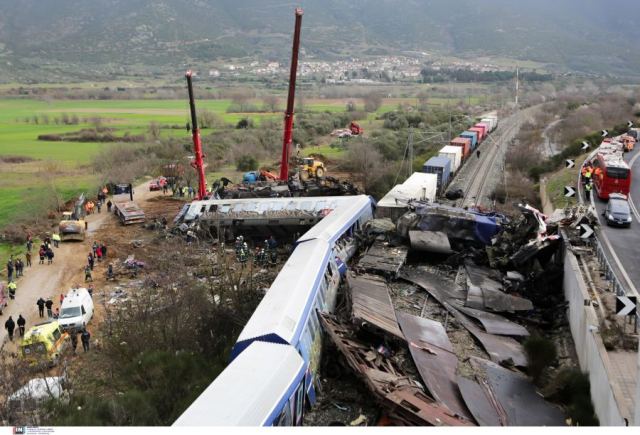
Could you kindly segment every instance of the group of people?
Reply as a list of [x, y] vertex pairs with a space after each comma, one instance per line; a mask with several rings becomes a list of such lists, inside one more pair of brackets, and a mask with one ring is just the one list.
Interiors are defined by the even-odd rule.
[[583, 166], [581, 170], [581, 177], [582, 183], [584, 187], [587, 198], [590, 200], [593, 189], [593, 179], [598, 177], [602, 177], [602, 169], [599, 167], [594, 167], [590, 162], [586, 162]]
[[191, 198], [191, 199], [195, 198], [196, 191], [194, 187], [188, 186], [182, 186], [182, 187], [178, 185], [179, 186], [172, 186], [173, 194], [176, 195], [177, 193], [178, 197], [184, 197]]
[[25, 333], [26, 319], [20, 314], [17, 320], [17, 322], [13, 320], [12, 316], [9, 316], [4, 326], [7, 331], [8, 335], [10, 341], [13, 341], [14, 333], [16, 325], [18, 326], [19, 334], [22, 338]]
[[[25, 263], [21, 259], [17, 257], [16, 258], [12, 255], [8, 261], [6, 266], [7, 268], [7, 272], [8, 282], [11, 283], [14, 279], [14, 271], [15, 273], [15, 278], [19, 278], [19, 277], [23, 276], [24, 272]], [[26, 265], [31, 267], [30, 254], [29, 256]]]
[[84, 352], [89, 351], [90, 347], [90, 339], [91, 335], [87, 329], [83, 328], [82, 330], [73, 330], [69, 331], [73, 353], [75, 354], [78, 342], [78, 335], [80, 335], [81, 340]]
[[[254, 254], [254, 262], [256, 265], [265, 266], [271, 264], [276, 264], [277, 260], [277, 253], [278, 243], [273, 235], [268, 239], [261, 245], [257, 245]], [[250, 253], [248, 245], [243, 236], [238, 236], [235, 241], [235, 248], [236, 260], [244, 266], [248, 261]]]
[[50, 297], [46, 300], [41, 297], [37, 300], [36, 304], [38, 308], [39, 316], [40, 318], [44, 318], [44, 310], [46, 306], [47, 311], [47, 315], [49, 319], [57, 319], [59, 314], [59, 308], [56, 308], [55, 314], [53, 311], [53, 302]]
[[92, 251], [88, 253], [87, 260], [87, 264], [84, 269], [85, 275], [85, 282], [89, 281], [93, 281], [92, 276], [92, 272], [94, 268], [95, 261], [101, 262], [103, 258], [106, 258], [107, 254], [107, 246], [103, 243], [98, 242], [94, 240], [92, 247]]

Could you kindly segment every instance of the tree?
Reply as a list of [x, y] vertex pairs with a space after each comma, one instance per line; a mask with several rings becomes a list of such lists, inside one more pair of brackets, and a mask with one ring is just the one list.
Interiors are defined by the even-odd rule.
[[274, 95], [268, 95], [264, 97], [263, 96], [262, 102], [263, 100], [263, 107], [265, 111], [274, 112], [278, 111], [278, 106], [280, 101], [278, 97]]
[[370, 113], [377, 111], [380, 107], [382, 103], [382, 99], [383, 97], [380, 93], [376, 92], [372, 92], [364, 97], [364, 103], [365, 111]]
[[236, 169], [239, 171], [250, 171], [258, 169], [258, 162], [256, 158], [251, 155], [245, 154], [237, 158], [236, 163]]

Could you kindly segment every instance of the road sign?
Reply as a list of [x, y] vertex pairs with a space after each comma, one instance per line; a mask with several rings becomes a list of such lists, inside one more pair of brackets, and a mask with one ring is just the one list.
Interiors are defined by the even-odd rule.
[[633, 122], [629, 120], [627, 123], [628, 127], [629, 128], [633, 127]]
[[564, 191], [565, 192], [564, 196], [567, 197], [571, 197], [575, 196], [575, 190], [573, 187], [569, 186], [565, 186]]
[[582, 142], [582, 148], [580, 149], [584, 150], [588, 149], [590, 145], [585, 141]]
[[586, 224], [581, 224], [580, 227], [580, 236], [582, 239], [586, 239], [592, 236], [594, 233], [593, 229], [588, 225]]
[[636, 314], [637, 302], [637, 298], [634, 296], [617, 296], [616, 305], [616, 315], [623, 316], [631, 316]]
[[570, 169], [574, 167], [575, 165], [575, 161], [570, 159], [567, 159], [565, 162], [566, 168]]
[[608, 131], [607, 130], [603, 130], [601, 131], [602, 137], [606, 137], [608, 135]]

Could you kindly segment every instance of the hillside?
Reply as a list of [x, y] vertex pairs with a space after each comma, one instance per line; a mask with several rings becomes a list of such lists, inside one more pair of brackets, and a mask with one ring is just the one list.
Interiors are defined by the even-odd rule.
[[[166, 73], [184, 69], [184, 65], [224, 58], [250, 56], [264, 59], [285, 60], [289, 55], [294, 3], [284, 3], [279, 0], [20, 0], [0, 0], [0, 71], [4, 81], [32, 79], [48, 76], [62, 77], [68, 72], [77, 80], [113, 74]], [[534, 2], [502, 0], [303, 0], [299, 2], [305, 10], [303, 25], [303, 45], [307, 57], [329, 59], [348, 55], [389, 54], [404, 50], [418, 50], [442, 55], [503, 57], [550, 63], [561, 69], [633, 75], [640, 65], [635, 44], [640, 38], [640, 26], [635, 25], [640, 11], [640, 2], [633, 0], [538, 0]]]

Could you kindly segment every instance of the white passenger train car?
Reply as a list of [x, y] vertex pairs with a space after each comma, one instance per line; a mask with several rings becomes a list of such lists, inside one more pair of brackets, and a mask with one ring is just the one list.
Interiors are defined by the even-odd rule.
[[[245, 426], [264, 425], [296, 425], [300, 423], [306, 405], [312, 405], [316, 399], [315, 385], [321, 358], [321, 328], [317, 311], [333, 312], [335, 305], [338, 287], [342, 276], [341, 268], [353, 251], [348, 247], [353, 245], [354, 233], [372, 218], [374, 202], [369, 196], [361, 195], [353, 197], [347, 197], [326, 217], [298, 239], [296, 247], [241, 333], [232, 351], [230, 364], [223, 372], [174, 424], [179, 425], [210, 425], [214, 426], [235, 425]], [[303, 375], [299, 379], [299, 387], [287, 389], [286, 397], [279, 393], [272, 396], [271, 401], [276, 410], [269, 417], [259, 421], [248, 411], [235, 411], [227, 408], [252, 406], [253, 394], [263, 392], [264, 383], [271, 383], [273, 377], [282, 377], [280, 386], [293, 376], [291, 372], [284, 373], [263, 371], [268, 362], [253, 350], [256, 343], [263, 343], [258, 347], [275, 346], [273, 352], [293, 352], [301, 358], [304, 364]], [[242, 371], [254, 367], [262, 376], [241, 376]], [[235, 386], [229, 383], [230, 373], [235, 373]], [[244, 405], [240, 399], [246, 395]], [[236, 419], [224, 417], [230, 414]]]

